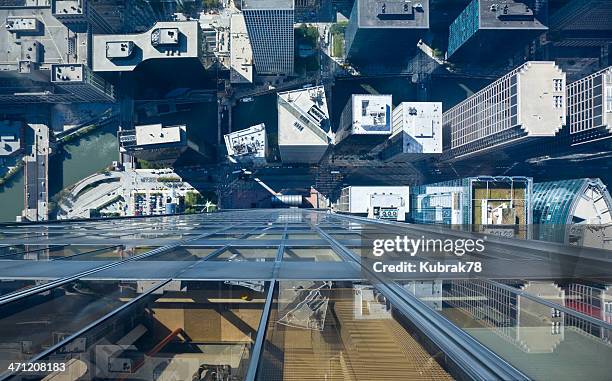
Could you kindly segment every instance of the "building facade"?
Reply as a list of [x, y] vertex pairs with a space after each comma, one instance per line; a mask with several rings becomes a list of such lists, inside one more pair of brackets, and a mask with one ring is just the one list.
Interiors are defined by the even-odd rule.
[[575, 145], [598, 141], [612, 137], [612, 66], [571, 83], [567, 84], [567, 122], [571, 139], [571, 143]]
[[242, 8], [253, 52], [253, 57], [256, 73], [262, 75], [292, 75], [294, 70], [294, 0], [242, 0]]
[[554, 138], [566, 122], [566, 76], [553, 62], [531, 61], [520, 66], [450, 109], [443, 113], [443, 125], [445, 136], [445, 151], [449, 151], [445, 158], [458, 159], [480, 154], [491, 150], [543, 138]]
[[174, 126], [162, 126], [162, 124], [154, 124], [152, 125], [141, 125], [137, 126], [132, 130], [120, 130], [118, 133], [120, 152], [132, 155], [141, 160], [168, 163], [173, 163], [187, 148], [186, 125]]
[[278, 93], [277, 99], [278, 123], [278, 141], [281, 159], [285, 163], [301, 163], [316, 164], [321, 160], [330, 145], [331, 139], [329, 135], [330, 128], [329, 113], [324, 86], [317, 86], [308, 88]]
[[151, 29], [146, 32], [135, 34], [102, 34], [93, 36], [93, 70], [97, 72], [110, 72], [133, 71], [141, 62], [151, 59], [188, 59], [197, 60], [204, 66], [207, 45], [203, 43], [203, 32], [198, 21], [173, 21], [171, 22], [157, 22]]
[[267, 141], [265, 125], [263, 123], [258, 125], [252, 126], [246, 129], [232, 132], [223, 136], [228, 154], [231, 158], [239, 162], [242, 162], [258, 164], [265, 164], [267, 151]]
[[406, 186], [349, 186], [342, 189], [339, 199], [335, 206], [335, 210], [341, 213], [356, 215], [376, 219], [400, 221], [405, 221], [409, 211], [410, 195], [410, 188]]
[[[535, 233], [534, 238], [549, 241], [581, 246], [597, 246], [606, 245], [606, 230], [604, 226], [599, 229], [594, 225], [612, 225], [612, 198], [607, 188], [600, 179], [577, 179], [534, 183], [533, 200], [533, 218]], [[612, 231], [607, 232], [609, 236]]]
[[2, 120], [4, 121], [0, 121], [0, 164], [3, 164], [3, 159], [8, 157], [17, 155], [23, 151], [25, 145], [24, 138], [24, 124], [20, 121]]
[[443, 146], [442, 121], [442, 102], [403, 102], [393, 110], [392, 133], [385, 148], [381, 153], [381, 157], [385, 160], [390, 161], [408, 161], [427, 156], [431, 154], [438, 154], [442, 153]]
[[411, 222], [422, 224], [463, 225], [459, 227], [468, 230], [474, 229], [495, 235], [526, 238], [530, 236], [528, 227], [532, 222], [532, 199], [533, 179], [525, 177], [498, 177], [480, 176], [412, 187], [411, 196]]
[[367, 153], [376, 146], [386, 141], [392, 132], [392, 95], [357, 94], [353, 94], [347, 103], [341, 114], [340, 119], [339, 126], [335, 136], [335, 153], [358, 154], [362, 154]]
[[416, 50], [417, 43], [429, 27], [429, 0], [415, 2], [411, 1], [391, 0], [355, 0], [345, 35], [345, 42], [347, 59], [354, 63], [383, 62], [403, 62]]
[[[91, 54], [92, 48], [91, 40], [93, 31], [97, 30], [95, 12], [89, 1], [42, 1], [33, 6], [24, 2], [19, 2], [0, 7], [0, 93], [0, 104], [82, 102], [86, 101], [105, 102], [114, 101], [113, 87], [102, 78], [90, 71], [92, 58]], [[58, 79], [53, 66], [70, 65], [77, 71], [83, 73], [82, 78], [75, 81]]]
[[472, 0], [455, 20], [450, 24], [447, 56], [450, 61], [465, 61], [480, 62], [500, 59], [519, 48], [547, 30], [548, 0], [533, 0], [529, 1], [507, 0], [502, 2], [495, 0]]

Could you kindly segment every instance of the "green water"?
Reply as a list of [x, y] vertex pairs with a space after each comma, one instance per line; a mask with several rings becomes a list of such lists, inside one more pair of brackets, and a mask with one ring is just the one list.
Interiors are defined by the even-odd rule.
[[[89, 175], [105, 168], [118, 159], [118, 146], [115, 128], [110, 127], [98, 131], [67, 144], [51, 158], [49, 180], [51, 198], [62, 189], [71, 185]], [[23, 192], [24, 180], [22, 171], [4, 186], [0, 188], [0, 222], [14, 222], [16, 215], [20, 214], [23, 208]]]

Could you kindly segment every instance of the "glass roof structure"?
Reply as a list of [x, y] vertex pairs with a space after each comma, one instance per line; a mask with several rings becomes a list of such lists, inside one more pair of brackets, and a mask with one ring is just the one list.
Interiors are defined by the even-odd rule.
[[580, 248], [545, 242], [490, 237], [486, 253], [464, 255], [466, 260], [480, 259], [573, 266], [575, 277], [513, 276], [501, 279], [479, 276], [466, 279], [416, 276], [389, 280], [367, 268], [365, 258], [371, 229], [409, 236], [463, 237], [468, 233], [442, 227], [401, 224], [304, 209], [257, 209], [202, 214], [0, 225], [0, 380], [436, 380], [465, 379], [488, 380], [577, 380], [587, 376], [591, 380], [608, 380], [612, 371], [612, 301], [608, 297], [612, 252], [599, 249]]

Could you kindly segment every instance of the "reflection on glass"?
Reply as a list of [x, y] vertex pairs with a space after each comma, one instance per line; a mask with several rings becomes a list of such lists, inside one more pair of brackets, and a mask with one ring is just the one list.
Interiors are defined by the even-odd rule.
[[277, 290], [271, 313], [257, 379], [264, 381], [294, 380], [447, 380], [452, 378], [398, 320], [394, 311], [385, 300], [370, 285], [347, 282], [313, 281], [281, 281]]
[[320, 262], [341, 261], [340, 257], [330, 248], [315, 248], [285, 247], [283, 259], [285, 261], [297, 261]]
[[278, 249], [270, 247], [271, 248], [250, 248], [234, 247], [230, 247], [217, 256], [210, 260], [217, 261], [275, 261]]
[[6, 370], [11, 362], [25, 362], [48, 347], [55, 344], [125, 303], [137, 295], [137, 287], [135, 282], [115, 281], [75, 281], [62, 286], [26, 297], [4, 305], [0, 306], [0, 369]]
[[360, 234], [352, 233], [334, 233], [330, 234], [333, 238], [340, 241], [349, 240], [359, 240], [363, 238]]
[[48, 282], [48, 280], [43, 280], [33, 279], [31, 280], [0, 280], [0, 296], [8, 295], [8, 294], [19, 291], [22, 291]]
[[322, 238], [319, 234], [312, 232], [314, 233], [289, 233], [288, 235], [288, 239], [291, 240], [301, 240], [299, 239], [315, 240], [322, 239]]
[[[82, 379], [115, 380], [244, 380], [251, 355], [251, 351], [265, 302], [268, 285], [263, 282], [197, 282], [173, 281], [57, 351], [44, 360], [69, 363], [73, 371], [81, 375]], [[150, 287], [150, 282], [137, 282], [137, 291]], [[60, 376], [60, 371], [52, 375]]]
[[264, 232], [260, 233], [256, 233], [250, 234], [245, 238], [242, 239], [257, 240], [280, 240], [283, 238], [283, 234], [279, 234], [267, 233]]
[[108, 248], [108, 245], [19, 245], [17, 246], [11, 246], [10, 249], [4, 248], [3, 254], [0, 254], [0, 259], [15, 260], [50, 260], [71, 257], [83, 253]]
[[200, 260], [210, 254], [218, 248], [211, 247], [178, 247], [178, 248], [165, 252], [147, 257], [141, 260], [148, 261], [195, 261]]
[[[612, 373], [612, 335], [609, 329], [519, 295], [486, 280], [444, 280], [443, 285], [443, 301], [442, 314], [500, 356], [533, 379], [570, 380], [582, 379], [586, 373], [590, 380], [609, 380]], [[525, 292], [554, 303], [566, 305], [566, 292], [553, 281], [529, 281], [522, 284], [519, 288]]]

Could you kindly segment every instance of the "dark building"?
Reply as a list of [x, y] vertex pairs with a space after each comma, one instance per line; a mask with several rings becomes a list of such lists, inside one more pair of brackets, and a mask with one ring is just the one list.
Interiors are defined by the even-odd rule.
[[549, 25], [551, 32], [549, 37], [553, 46], [559, 50], [576, 50], [576, 48], [595, 48], [604, 50], [603, 54], [606, 61], [603, 65], [611, 65], [612, 61], [610, 58], [609, 51], [612, 44], [612, 2], [608, 0], [571, 0], [555, 12], [551, 13]]
[[354, 63], [401, 61], [407, 59], [416, 48], [417, 43], [429, 26], [429, 1], [373, 0], [355, 0], [345, 35], [345, 42], [347, 58]]
[[469, 61], [476, 62], [491, 61], [491, 59], [502, 59], [515, 52], [522, 46], [535, 38], [540, 34], [547, 30], [547, 0], [472, 0], [450, 26], [447, 53], [447, 58], [452, 61]]

